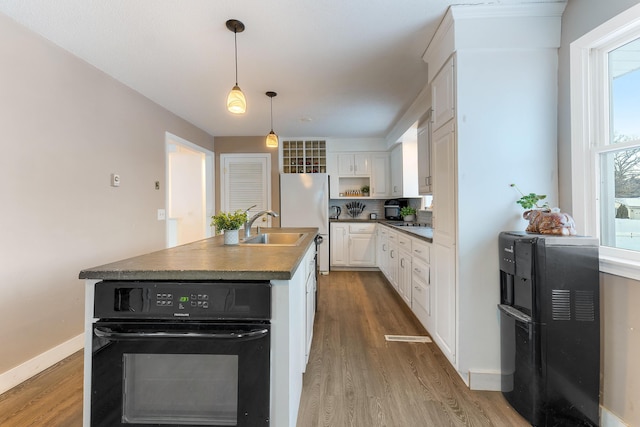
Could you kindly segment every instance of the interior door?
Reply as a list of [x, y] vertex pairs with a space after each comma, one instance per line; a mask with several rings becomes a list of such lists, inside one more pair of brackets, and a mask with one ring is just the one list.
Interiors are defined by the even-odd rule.
[[[248, 213], [249, 217], [262, 210], [271, 209], [271, 173], [270, 169], [271, 158], [269, 153], [258, 153], [254, 154], [220, 154], [221, 174], [221, 211], [234, 211], [238, 209], [245, 210], [255, 205]], [[271, 222], [269, 215], [265, 215], [253, 225], [270, 226]]]
[[211, 236], [210, 217], [213, 213], [213, 152], [196, 145], [174, 135], [167, 133], [166, 138], [166, 165], [167, 187], [166, 191], [167, 237], [167, 247], [173, 247], [206, 238]]

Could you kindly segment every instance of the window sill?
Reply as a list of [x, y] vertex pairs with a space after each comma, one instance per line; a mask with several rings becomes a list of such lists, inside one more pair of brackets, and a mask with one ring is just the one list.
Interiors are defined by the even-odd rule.
[[600, 255], [600, 262], [599, 264], [601, 272], [610, 274], [635, 280], [640, 281], [640, 262], [611, 257]]

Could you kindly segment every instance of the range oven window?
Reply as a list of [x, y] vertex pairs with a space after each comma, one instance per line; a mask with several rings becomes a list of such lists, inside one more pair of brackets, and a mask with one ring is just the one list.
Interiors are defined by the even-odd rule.
[[237, 426], [238, 391], [238, 355], [180, 354], [152, 354], [128, 353], [123, 355], [123, 409], [122, 418], [124, 422], [132, 424], [177, 424]]

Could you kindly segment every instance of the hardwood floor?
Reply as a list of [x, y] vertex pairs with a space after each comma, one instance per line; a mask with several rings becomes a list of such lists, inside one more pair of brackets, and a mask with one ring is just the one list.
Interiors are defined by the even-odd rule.
[[429, 335], [379, 272], [333, 272], [319, 280], [319, 304], [310, 359], [304, 378], [304, 385], [297, 427], [334, 426], [372, 427], [377, 426], [401, 427], [488, 426], [529, 426], [527, 422], [509, 406], [499, 392], [479, 392], [469, 390], [434, 343], [387, 342], [383, 335]]
[[[310, 360], [304, 379], [304, 386], [297, 427], [329, 426], [334, 427], [412, 427], [481, 426], [514, 427], [529, 425], [507, 404], [499, 392], [470, 392], [434, 343], [385, 342], [384, 334], [413, 335], [427, 335], [425, 330], [378, 272], [333, 272], [327, 276], [321, 276], [319, 286], [319, 303]], [[55, 366], [0, 396], [0, 427], [80, 427], [82, 423], [82, 381], [83, 367], [82, 352], [78, 352]]]
[[5, 393], [0, 396], [0, 427], [82, 427], [83, 354], [84, 352], [80, 351]]

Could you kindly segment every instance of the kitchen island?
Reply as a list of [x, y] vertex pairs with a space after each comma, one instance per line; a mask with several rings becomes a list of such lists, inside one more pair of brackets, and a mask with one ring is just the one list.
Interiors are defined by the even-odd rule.
[[84, 426], [89, 427], [91, 423], [91, 388], [93, 329], [96, 318], [94, 311], [95, 288], [103, 281], [166, 281], [170, 282], [191, 281], [209, 282], [224, 281], [248, 282], [258, 280], [271, 282], [270, 418], [269, 425], [295, 427], [302, 385], [302, 375], [305, 369], [311, 339], [313, 316], [311, 309], [315, 307], [315, 294], [309, 292], [311, 279], [315, 285], [315, 246], [314, 239], [318, 232], [317, 228], [270, 228], [269, 232], [305, 233], [304, 238], [295, 246], [266, 245], [262, 244], [225, 246], [222, 235], [172, 248], [151, 253], [96, 267], [82, 270], [79, 277], [86, 282], [85, 340]]

